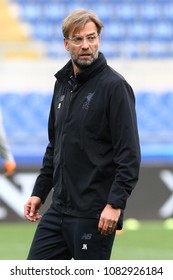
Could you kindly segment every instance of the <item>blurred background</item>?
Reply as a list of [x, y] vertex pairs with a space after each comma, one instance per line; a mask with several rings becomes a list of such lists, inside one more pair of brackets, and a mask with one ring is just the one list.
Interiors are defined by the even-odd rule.
[[[17, 164], [16, 173], [10, 179], [3, 177], [3, 161], [0, 159], [0, 227], [9, 222], [14, 230], [19, 223], [25, 223], [23, 215], [23, 205], [30, 194], [41, 165], [43, 156], [47, 142], [47, 120], [55, 81], [54, 74], [66, 63], [69, 58], [64, 48], [61, 27], [62, 21], [69, 12], [77, 8], [88, 8], [94, 10], [104, 23], [104, 29], [101, 36], [101, 50], [105, 55], [110, 65], [124, 76], [134, 89], [142, 156], [142, 163], [139, 181], [137, 186], [127, 205], [126, 218], [138, 221], [159, 222], [163, 223], [169, 220], [167, 228], [173, 230], [172, 218], [173, 214], [173, 70], [173, 1], [167, 0], [66, 0], [0, 0], [0, 105], [2, 109], [4, 124], [10, 146]], [[173, 253], [168, 256], [173, 259]], [[44, 207], [49, 204], [49, 198], [47, 203]]]

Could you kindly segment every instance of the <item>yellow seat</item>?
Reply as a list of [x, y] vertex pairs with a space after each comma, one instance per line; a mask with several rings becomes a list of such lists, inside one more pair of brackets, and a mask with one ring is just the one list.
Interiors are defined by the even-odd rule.
[[25, 58], [33, 59], [38, 58], [42, 56], [42, 52], [40, 52], [39, 48], [35, 47], [29, 35], [29, 33], [25, 25], [18, 19], [16, 11], [14, 6], [7, 1], [5, 0], [0, 0], [0, 57], [9, 58], [9, 59], [14, 58], [12, 59], [18, 58]]

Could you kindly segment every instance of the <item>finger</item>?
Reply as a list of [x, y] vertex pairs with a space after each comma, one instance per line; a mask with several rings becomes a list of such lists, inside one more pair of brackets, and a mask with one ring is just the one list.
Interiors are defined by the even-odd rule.
[[26, 216], [25, 214], [25, 218], [30, 221], [32, 221], [30, 222], [34, 221], [36, 220], [32, 217], [29, 217], [31, 216], [27, 214]]
[[33, 207], [32, 209], [30, 204], [25, 204], [24, 209], [24, 215], [28, 220], [32, 221], [36, 219], [37, 215], [37, 212], [36, 214], [34, 209]]
[[36, 220], [38, 220], [42, 217], [38, 211], [36, 214]]
[[30, 207], [26, 206], [24, 208], [24, 216], [28, 216], [27, 215], [29, 216], [30, 211]]
[[114, 230], [114, 228], [112, 227], [108, 227], [107, 232], [109, 233], [107, 234], [112, 234]]
[[101, 234], [103, 235], [107, 235], [108, 233], [108, 227], [106, 221], [105, 224], [104, 222], [101, 230]]
[[38, 212], [36, 213], [32, 216], [30, 214], [26, 214], [25, 216], [29, 221], [34, 222], [40, 219], [42, 217]]
[[102, 231], [103, 225], [104, 224], [102, 219], [100, 218], [98, 226], [98, 230], [101, 231]]
[[112, 225], [108, 225], [106, 224], [103, 228], [101, 232], [101, 233], [105, 235], [112, 234], [114, 232], [116, 225], [115, 221]]
[[29, 214], [31, 217], [38, 213], [36, 207], [36, 206], [33, 202], [30, 207], [30, 213]]
[[108, 226], [108, 231], [110, 234], [114, 232], [115, 231], [116, 225], [118, 223], [115, 222], [111, 225], [113, 226]]
[[103, 229], [100, 230], [101, 235], [107, 235], [107, 231]]

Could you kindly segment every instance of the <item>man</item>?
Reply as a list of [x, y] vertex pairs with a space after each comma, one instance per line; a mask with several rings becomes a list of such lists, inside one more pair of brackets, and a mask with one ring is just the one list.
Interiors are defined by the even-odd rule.
[[2, 158], [4, 162], [4, 166], [5, 170], [4, 176], [8, 177], [12, 176], [16, 168], [16, 163], [13, 156], [8, 144], [7, 138], [4, 127], [2, 118], [1, 109], [0, 112], [0, 155]]
[[130, 86], [121, 75], [108, 66], [104, 55], [99, 52], [101, 30], [103, 25], [95, 13], [87, 10], [75, 10], [64, 21], [62, 27], [65, 49], [70, 53], [71, 59], [55, 76], [56, 80], [49, 118], [48, 130], [49, 134], [49, 143], [46, 150], [40, 174], [37, 179], [31, 196], [24, 206], [24, 214], [29, 221], [36, 221], [41, 217], [38, 211], [51, 189], [53, 188], [53, 196], [51, 206], [43, 216], [37, 228], [29, 254], [28, 259], [110, 259], [112, 247], [116, 231], [122, 228], [123, 213], [126, 206], [126, 202], [137, 182], [140, 162], [140, 152], [135, 110], [134, 94]]

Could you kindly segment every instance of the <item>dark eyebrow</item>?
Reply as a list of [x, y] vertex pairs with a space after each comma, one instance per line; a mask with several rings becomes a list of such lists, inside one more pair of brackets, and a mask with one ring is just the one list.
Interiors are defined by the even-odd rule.
[[[94, 30], [93, 32], [86, 35], [87, 36], [96, 35], [96, 32]], [[74, 34], [73, 37], [83, 37], [83, 36], [76, 34]]]
[[93, 33], [89, 33], [87, 36], [95, 35], [95, 32], [91, 32]]

